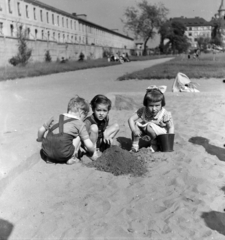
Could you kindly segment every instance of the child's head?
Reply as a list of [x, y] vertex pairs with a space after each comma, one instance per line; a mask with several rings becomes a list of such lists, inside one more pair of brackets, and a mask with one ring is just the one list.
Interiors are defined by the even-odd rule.
[[165, 104], [165, 99], [164, 95], [161, 91], [161, 90], [157, 88], [153, 88], [151, 89], [147, 89], [146, 93], [144, 97], [143, 104], [145, 107], [151, 102], [161, 102], [161, 106], [164, 107], [166, 103]]
[[106, 96], [99, 94], [100, 95], [96, 95], [90, 102], [92, 110], [95, 116], [98, 120], [102, 120], [107, 116], [109, 111], [110, 111], [111, 107], [111, 100], [106, 97]]
[[84, 118], [88, 115], [89, 111], [89, 104], [85, 101], [86, 100], [82, 98], [77, 95], [74, 98], [70, 99], [69, 103], [68, 104], [67, 113], [78, 113], [82, 114], [83, 119]]
[[100, 94], [98, 95], [97, 95], [92, 99], [90, 103], [91, 105], [92, 110], [94, 111], [96, 109], [97, 105], [102, 104], [107, 106], [108, 111], [110, 111], [111, 107], [111, 100], [106, 97], [106, 96]]

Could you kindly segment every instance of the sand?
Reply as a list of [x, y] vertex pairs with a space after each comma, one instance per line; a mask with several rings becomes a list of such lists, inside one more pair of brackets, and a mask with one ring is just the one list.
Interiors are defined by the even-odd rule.
[[[0, 239], [18, 240], [33, 239], [49, 240], [56, 239], [67, 240], [71, 239], [82, 240], [133, 240], [151, 239], [156, 240], [178, 240], [225, 239], [225, 203], [224, 199], [225, 189], [225, 150], [223, 146], [225, 142], [225, 101], [224, 94], [225, 86], [221, 79], [197, 80], [200, 84], [200, 93], [171, 93], [172, 82], [165, 80], [161, 82], [152, 80], [116, 82], [115, 77], [120, 75], [124, 72], [146, 67], [147, 63], [128, 63], [117, 67], [88, 70], [30, 79], [25, 79], [0, 83], [1, 134], [0, 169]], [[96, 93], [106, 93], [113, 101], [113, 108], [110, 112], [110, 121], [119, 123], [121, 129], [114, 144], [125, 150], [129, 150], [131, 142], [127, 119], [142, 102], [144, 90], [147, 86], [156, 83], [168, 85], [168, 90], [166, 94], [166, 109], [172, 112], [175, 123], [176, 134], [173, 152], [160, 152], [152, 153], [144, 147], [137, 155], [137, 159], [143, 157], [147, 163], [147, 171], [144, 176], [136, 177], [127, 174], [116, 176], [108, 172], [101, 171], [87, 166], [88, 158], [84, 158], [82, 162], [73, 165], [47, 164], [39, 157], [40, 144], [35, 141], [37, 128], [50, 116], [56, 116], [65, 109], [68, 100], [74, 91], [89, 99]], [[86, 80], [91, 79], [90, 89], [80, 87], [81, 83], [86, 84]], [[73, 74], [76, 80], [70, 80]]]

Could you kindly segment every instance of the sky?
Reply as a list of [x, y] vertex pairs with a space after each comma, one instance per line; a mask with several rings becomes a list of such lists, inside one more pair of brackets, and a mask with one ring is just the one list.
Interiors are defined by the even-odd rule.
[[[140, 0], [39, 0], [44, 3], [52, 6], [58, 9], [68, 12], [68, 13], [85, 14], [87, 15], [87, 20], [94, 23], [109, 29], [118, 29], [119, 33], [126, 34], [123, 28], [123, 23], [120, 21], [127, 7], [133, 6], [135, 7]], [[168, 18], [184, 16], [185, 17], [194, 17], [198, 16], [203, 18], [208, 21], [218, 12], [219, 7], [221, 3], [221, 0], [146, 0], [150, 4], [154, 4], [163, 3], [165, 7], [169, 9]], [[156, 47], [159, 43], [159, 39], [157, 36], [149, 45], [151, 47]]]

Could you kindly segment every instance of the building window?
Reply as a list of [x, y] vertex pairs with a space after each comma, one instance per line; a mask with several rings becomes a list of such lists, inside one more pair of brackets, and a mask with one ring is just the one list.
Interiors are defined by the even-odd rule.
[[36, 28], [35, 31], [35, 41], [37, 38], [38, 30]]
[[58, 42], [60, 42], [60, 33], [58, 33]]
[[3, 22], [0, 22], [0, 34], [3, 34]]
[[21, 2], [17, 2], [17, 3], [18, 16], [21, 16], [20, 3]]
[[26, 17], [29, 18], [28, 5], [26, 5]]
[[11, 0], [8, 0], [8, 5], [9, 13], [12, 13], [11, 2]]
[[42, 40], [44, 40], [44, 30], [41, 31]]
[[55, 41], [56, 40], [55, 37], [55, 32], [53, 32], [53, 40]]
[[48, 24], [49, 22], [49, 15], [47, 11], [46, 13], [46, 20]]
[[47, 39], [50, 40], [50, 32], [48, 30], [47, 35]]
[[68, 19], [66, 19], [66, 26], [68, 29]]
[[40, 19], [42, 23], [43, 21], [43, 13], [41, 9], [40, 11]]
[[192, 36], [192, 33], [188, 33], [188, 36]]
[[22, 32], [22, 26], [20, 26], [19, 29], [19, 36], [21, 36]]
[[73, 44], [73, 36], [71, 36], [71, 41]]
[[76, 21], [74, 21], [74, 29], [76, 29]]
[[10, 28], [11, 37], [13, 37], [14, 29], [13, 23], [12, 25], [11, 23]]
[[70, 27], [72, 30], [72, 20], [70, 20]]
[[29, 40], [30, 36], [30, 28], [27, 28], [26, 31], [26, 36]]
[[54, 25], [55, 24], [54, 21], [54, 14], [52, 14], [52, 24]]
[[63, 44], [65, 41], [65, 34], [63, 34]]
[[35, 21], [36, 19], [36, 8], [33, 8], [34, 18]]
[[57, 24], [59, 27], [59, 16], [57, 16]]
[[62, 27], [64, 27], [64, 18], [62, 16]]

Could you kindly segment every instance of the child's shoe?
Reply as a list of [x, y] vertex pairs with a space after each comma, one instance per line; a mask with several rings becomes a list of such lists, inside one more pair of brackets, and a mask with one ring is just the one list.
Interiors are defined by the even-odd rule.
[[158, 144], [156, 140], [151, 140], [151, 144], [149, 148], [151, 152], [155, 152], [158, 151]]
[[135, 153], [139, 152], [139, 148], [137, 146], [137, 148], [132, 146], [131, 150], [128, 152]]

